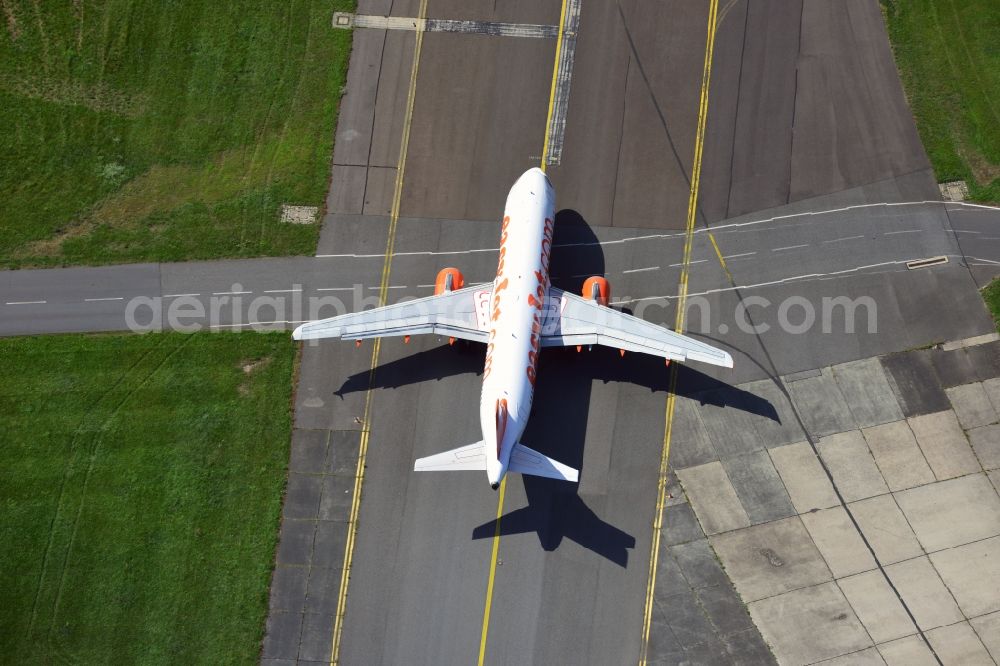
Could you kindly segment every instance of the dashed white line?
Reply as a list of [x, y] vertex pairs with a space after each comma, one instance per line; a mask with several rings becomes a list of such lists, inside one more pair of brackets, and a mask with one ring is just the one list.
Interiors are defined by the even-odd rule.
[[355, 287], [335, 287], [333, 288], [318, 288], [317, 291], [353, 291]]
[[264, 326], [280, 324], [298, 324], [307, 323], [311, 320], [273, 320], [275, 321], [264, 322], [256, 321], [252, 322], [228, 324], [217, 324], [209, 325], [209, 328], [239, 328], [249, 326]]
[[731, 255], [723, 256], [723, 259], [732, 259], [750, 256], [758, 254], [755, 252], [746, 252], [748, 253], [735, 254]]
[[777, 252], [803, 248], [810, 246], [807, 244], [799, 244], [801, 245], [785, 246], [786, 247], [772, 248], [771, 251], [773, 252]]
[[919, 233], [923, 230], [917, 229], [910, 229], [908, 230], [901, 230], [886, 232], [885, 231], [883, 235], [887, 236], [890, 235], [906, 234], [911, 233]]
[[[396, 286], [388, 286], [385, 288], [390, 289], [403, 289], [408, 288], [404, 285], [398, 285]], [[379, 287], [368, 287], [369, 290], [378, 290], [381, 288]]]
[[[705, 262], [708, 260], [696, 260], [694, 261], [687, 262], [691, 265]], [[683, 265], [683, 261], [682, 263], [671, 264], [667, 267], [679, 267]]]
[[163, 295], [163, 298], [169, 298], [190, 297], [197, 297], [201, 295], [198, 293], [189, 293], [187, 294], [175, 294]]
[[6, 305], [22, 305], [41, 304], [45, 304], [48, 302], [44, 300], [40, 300], [38, 301], [26, 301], [6, 302]]
[[300, 287], [295, 289], [271, 290], [264, 290], [263, 294], [264, 293], [298, 293], [303, 291]]
[[[892, 266], [905, 265], [906, 260], [896, 260], [860, 266], [826, 273], [816, 273], [799, 275], [765, 282], [745, 285], [737, 285], [733, 287], [723, 287], [690, 294], [688, 296], [701, 296], [738, 290], [753, 289], [799, 281], [804, 281], [822, 279], [830, 279], [840, 276], [872, 269]], [[649, 301], [673, 301], [678, 299], [678, 295], [663, 295], [628, 299], [616, 302], [621, 303]]]
[[254, 293], [250, 291], [231, 291], [229, 292], [213, 292], [212, 295], [242, 295]]
[[[898, 208], [910, 206], [935, 205], [943, 205], [949, 209], [955, 209], [996, 211], [1000, 208], [964, 202], [949, 202], [924, 200], [918, 201], [891, 203], [861, 204], [820, 211], [812, 211], [771, 217], [759, 220], [715, 225], [711, 229], [699, 228], [695, 230], [695, 234], [703, 234], [709, 231], [718, 235], [723, 233], [740, 232], [745, 228], [789, 220], [817, 218], [826, 215], [873, 208]], [[676, 233], [650, 234], [603, 241], [556, 244], [553, 248], [623, 245], [627, 243], [660, 240], [683, 239], [685, 234], [681, 231]], [[499, 247], [461, 250], [394, 252], [393, 257], [451, 255], [498, 252]], [[370, 254], [345, 254], [317, 254], [316, 258], [384, 259], [384, 253]], [[822, 241], [824, 244], [865, 238], [865, 235], [854, 236]]]
[[954, 229], [954, 233], [976, 234], [978, 234], [977, 235], [982, 233], [983, 232], [971, 230]]
[[112, 301], [117, 301], [124, 300], [124, 297], [107, 297], [103, 298], [87, 298], [83, 300], [86, 302]]
[[437, 286], [434, 284], [420, 284], [422, 285], [417, 285], [417, 288], [433, 288]]
[[652, 271], [659, 270], [660, 266], [652, 266], [648, 267], [626, 270], [622, 271], [623, 274], [627, 274], [634, 273]]
[[[453, 255], [483, 253], [486, 252], [498, 252], [499, 248], [479, 248], [477, 249], [457, 250], [435, 251], [421, 251], [399, 252], [393, 252], [393, 257], [425, 256]], [[350, 258], [361, 259], [384, 258], [385, 253], [373, 254], [362, 254], [347, 253], [343, 254], [319, 254], [314, 256], [317, 258]]]
[[865, 235], [858, 235], [854, 236], [833, 239], [822, 241], [824, 244], [842, 242], [851, 240], [862, 239], [866, 237]]

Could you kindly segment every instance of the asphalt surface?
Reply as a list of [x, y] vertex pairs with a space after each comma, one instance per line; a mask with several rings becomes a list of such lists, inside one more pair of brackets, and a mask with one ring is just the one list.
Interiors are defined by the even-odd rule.
[[[683, 394], [701, 390], [713, 377], [734, 384], [987, 332], [992, 328], [975, 288], [1000, 260], [1000, 212], [938, 203], [892, 206], [867, 204], [937, 199], [937, 191], [905, 106], [875, 3], [737, 2], [723, 3], [714, 58], [699, 212], [689, 292], [708, 306], [707, 324], [692, 316], [692, 330], [733, 349], [737, 367], [724, 375], [697, 368]], [[343, 663], [470, 663], [478, 656], [497, 499], [480, 474], [413, 475], [414, 458], [475, 441], [482, 350], [417, 338], [382, 344], [369, 423], [362, 424], [371, 348], [328, 341], [305, 347], [296, 407], [293, 453], [311, 436], [351, 445], [365, 424], [371, 432], [340, 658]], [[569, 350], [546, 352], [526, 443], [582, 470], [579, 488], [530, 478], [508, 480], [485, 662], [635, 663], [639, 650], [668, 375], [661, 365], [635, 356]], [[549, 168], [561, 205], [552, 270], [557, 285], [576, 289], [586, 274], [608, 274], [616, 303], [656, 322], [672, 323], [681, 261], [706, 33], [707, 7], [678, 1], [586, 4], [582, 13], [561, 164]], [[337, 133], [332, 183], [318, 257], [0, 273], [0, 335], [123, 329], [132, 297], [161, 297], [139, 313], [224, 329], [256, 322], [277, 327], [346, 309], [373, 304], [380, 282], [413, 50], [413, 32], [358, 30]], [[554, 41], [430, 33], [424, 37], [388, 299], [425, 295], [442, 265], [458, 265], [472, 282], [492, 279], [502, 203], [513, 177], [540, 161], [555, 45]], [[286, 513], [278, 571], [289, 570], [306, 603], [273, 600], [265, 660], [328, 660], [350, 486], [337, 480], [308, 513]], [[878, 330], [845, 333], [840, 319], [801, 335], [780, 330], [778, 315], [783, 300], [798, 295], [821, 313], [823, 297], [873, 298]], [[553, 24], [559, 21], [559, 3], [432, 2], [429, 17]], [[769, 300], [750, 309], [754, 324], [770, 324], [766, 334], [741, 331], [735, 306], [752, 294]], [[359, 13], [414, 16], [419, 2], [360, 2]], [[940, 255], [950, 258], [944, 266], [910, 271], [905, 261]], [[723, 271], [703, 224], [710, 223], [729, 272]], [[304, 478], [315, 472], [303, 458], [293, 466]]]

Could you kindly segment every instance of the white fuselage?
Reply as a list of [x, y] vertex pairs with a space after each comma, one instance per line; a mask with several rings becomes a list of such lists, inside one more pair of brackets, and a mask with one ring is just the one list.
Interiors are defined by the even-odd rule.
[[549, 284], [549, 258], [552, 244], [555, 210], [554, 190], [542, 169], [533, 168], [522, 175], [512, 187], [507, 199], [502, 223], [498, 267], [490, 301], [490, 330], [483, 379], [480, 414], [487, 464], [487, 474], [492, 487], [497, 487], [507, 470], [514, 445], [519, 442], [530, 413], [536, 376], [542, 323]]

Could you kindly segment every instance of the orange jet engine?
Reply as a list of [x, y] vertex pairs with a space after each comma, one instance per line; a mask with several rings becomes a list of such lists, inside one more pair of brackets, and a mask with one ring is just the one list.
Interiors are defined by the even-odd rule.
[[464, 275], [456, 268], [448, 267], [440, 270], [436, 277], [434, 294], [437, 295], [464, 288]]

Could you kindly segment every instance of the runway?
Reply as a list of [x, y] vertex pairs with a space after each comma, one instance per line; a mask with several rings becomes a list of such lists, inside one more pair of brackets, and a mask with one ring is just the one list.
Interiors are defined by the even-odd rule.
[[[688, 299], [705, 303], [690, 330], [733, 350], [737, 368], [725, 374], [698, 368], [683, 381], [740, 383], [991, 331], [975, 285], [1000, 259], [1000, 211], [941, 203], [901, 91], [875, 2], [634, 2], [582, 4], [559, 164], [548, 165], [560, 208], [552, 270], [555, 285], [576, 290], [588, 274], [607, 274], [617, 306], [672, 326], [682, 266], [699, 114], [708, 119], [689, 270]], [[582, 470], [579, 487], [512, 476], [502, 505], [479, 474], [415, 475], [413, 459], [477, 440], [481, 349], [416, 338], [382, 343], [371, 374], [371, 347], [327, 342], [305, 347], [296, 405], [292, 468], [263, 662], [424, 663], [636, 663], [641, 652], [669, 375], [660, 364], [611, 352], [546, 351], [525, 443]], [[337, 134], [331, 188], [317, 257], [0, 273], [0, 334], [122, 329], [126, 307], [137, 296], [160, 299], [149, 308], [168, 322], [172, 302], [183, 300], [192, 327], [283, 327], [348, 306], [429, 294], [437, 269], [455, 264], [471, 283], [493, 279], [503, 198], [517, 175], [543, 158], [558, 40], [427, 32], [412, 89], [414, 31], [358, 29]], [[839, 318], [829, 333], [791, 334], [779, 326], [779, 303], [798, 296], [822, 312], [822, 299], [842, 296], [874, 299], [878, 329], [847, 332]], [[558, 2], [430, 1], [427, 18], [559, 26], [564, 11]], [[360, 1], [358, 14], [416, 17], [421, 2]], [[711, 646], [718, 661], [749, 659], [761, 637]], [[753, 294], [773, 304], [752, 310], [758, 333], [741, 329], [737, 306]], [[703, 62], [709, 30], [717, 30], [709, 92], [703, 96]], [[944, 265], [910, 271], [907, 260], [946, 256]], [[360, 498], [356, 498], [355, 456], [366, 447]], [[349, 550], [350, 576], [341, 574]]]

